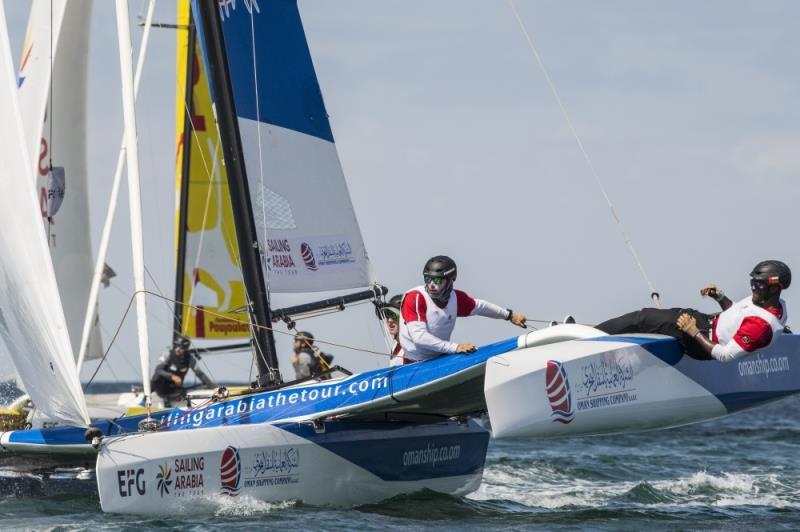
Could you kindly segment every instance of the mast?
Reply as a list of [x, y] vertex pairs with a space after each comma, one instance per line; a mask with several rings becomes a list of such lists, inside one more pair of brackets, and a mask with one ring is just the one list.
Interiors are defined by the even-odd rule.
[[251, 303], [250, 308], [251, 318], [256, 326], [252, 332], [258, 370], [258, 383], [260, 387], [276, 384], [281, 381], [275, 347], [268, 293], [262, 270], [256, 227], [252, 212], [243, 153], [233, 98], [218, 5], [215, 0], [200, 1], [196, 2], [204, 41], [210, 80], [214, 96], [214, 106], [221, 139], [224, 160], [229, 176], [229, 185], [244, 283]]
[[128, 188], [129, 196], [132, 252], [140, 359], [142, 372], [145, 403], [148, 413], [151, 405], [150, 390], [149, 352], [145, 292], [145, 278], [144, 255], [138, 155], [137, 133], [134, 104], [134, 93], [131, 57], [131, 45], [127, 2], [123, 0], [116, 0], [117, 31], [118, 35], [124, 117], [126, 158], [128, 174]]
[[189, 34], [188, 41], [186, 80], [184, 100], [186, 107], [189, 111], [184, 113], [183, 150], [182, 154], [181, 183], [179, 194], [179, 207], [176, 263], [173, 346], [182, 334], [183, 324], [184, 280], [186, 257], [186, 228], [188, 212], [188, 204], [191, 148], [193, 127], [191, 112], [193, 108], [193, 92], [195, 69], [195, 51], [196, 31], [193, 23], [190, 3], [187, 25]]

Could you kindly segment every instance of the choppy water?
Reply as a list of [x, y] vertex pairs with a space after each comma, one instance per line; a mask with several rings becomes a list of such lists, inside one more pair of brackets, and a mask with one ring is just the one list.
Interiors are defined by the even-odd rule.
[[720, 530], [800, 530], [800, 398], [792, 398], [775, 405], [693, 427], [635, 435], [528, 442], [493, 442], [489, 451], [483, 483], [478, 491], [462, 499], [425, 492], [353, 509], [316, 508], [295, 503], [269, 504], [242, 498], [219, 498], [212, 515], [149, 518], [101, 514], [97, 497], [78, 481], [44, 485], [38, 477], [0, 473], [0, 528], [66, 530], [96, 529], [131, 530], [178, 527], [192, 530], [269, 528], [368, 530], [431, 528], [437, 529], [650, 530]]

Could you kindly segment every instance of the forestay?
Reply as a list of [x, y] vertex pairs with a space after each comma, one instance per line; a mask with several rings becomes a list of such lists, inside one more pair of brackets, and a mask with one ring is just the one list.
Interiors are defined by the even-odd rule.
[[[86, 309], [91, 285], [93, 265], [90, 237], [88, 183], [86, 164], [86, 109], [88, 53], [92, 5], [91, 0], [76, 2], [36, 0], [32, 5], [18, 73], [20, 107], [31, 168], [35, 173], [35, 185], [61, 298], [66, 308], [76, 310], [66, 316], [74, 354], [78, 354], [84, 316], [77, 309]], [[96, 323], [90, 336], [87, 358], [97, 358], [103, 353], [99, 328]], [[51, 173], [48, 168], [51, 161], [55, 171]]]
[[360, 287], [370, 284], [370, 268], [363, 241], [353, 209], [315, 73], [296, 1], [263, 3], [241, 2], [219, 4], [223, 31], [253, 213], [258, 232], [262, 263], [272, 292], [306, 292]]
[[0, 124], [0, 158], [3, 162], [0, 201], [0, 279], [0, 333], [20, 376], [40, 415], [46, 420], [63, 422], [74, 425], [88, 424], [88, 416], [73, 358], [65, 318], [47, 245], [42, 229], [37, 196], [31, 186], [32, 178], [17, 97], [17, 89], [4, 11], [0, 3]]

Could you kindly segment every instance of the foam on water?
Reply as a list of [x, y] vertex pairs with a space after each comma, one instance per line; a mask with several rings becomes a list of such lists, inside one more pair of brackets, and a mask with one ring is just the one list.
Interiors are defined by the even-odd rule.
[[274, 503], [262, 501], [246, 495], [236, 497], [232, 497], [219, 494], [208, 498], [211, 503], [216, 506], [214, 515], [218, 517], [249, 517], [260, 514], [268, 514], [272, 512], [284, 510], [294, 507], [296, 503], [293, 501], [283, 501]]

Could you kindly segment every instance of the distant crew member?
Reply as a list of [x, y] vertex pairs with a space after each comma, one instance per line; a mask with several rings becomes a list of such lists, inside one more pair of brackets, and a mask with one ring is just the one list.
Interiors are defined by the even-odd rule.
[[299, 332], [295, 335], [293, 349], [293, 355], [291, 361], [295, 371], [295, 376], [297, 380], [316, 376], [329, 370], [334, 356], [320, 351], [314, 344], [314, 337], [312, 333], [308, 332]]
[[472, 343], [451, 343], [450, 338], [457, 318], [475, 315], [508, 320], [519, 327], [525, 327], [526, 317], [522, 314], [470, 296], [465, 292], [452, 289], [457, 276], [457, 268], [455, 262], [447, 256], [435, 256], [427, 261], [423, 270], [424, 285], [411, 289], [404, 294], [401, 306], [400, 343], [404, 352], [406, 362], [430, 359], [446, 353], [470, 353], [476, 351], [476, 345]]
[[378, 309], [379, 316], [384, 322], [392, 342], [390, 354], [389, 366], [393, 366], [402, 365], [404, 360], [403, 351], [399, 341], [400, 317], [400, 311], [402, 296], [398, 294], [394, 296], [385, 304]]
[[197, 357], [194, 351], [189, 349], [190, 341], [185, 338], [178, 342], [167, 352], [163, 354], [155, 370], [151, 380], [151, 389], [164, 400], [165, 406], [171, 406], [173, 402], [182, 400], [186, 394], [184, 386], [185, 378], [188, 370], [192, 369], [198, 379], [208, 388], [216, 388], [215, 384], [197, 365]]
[[787, 319], [786, 303], [780, 298], [782, 290], [788, 288], [791, 282], [791, 271], [785, 263], [775, 260], [767, 260], [757, 264], [750, 274], [751, 296], [734, 303], [715, 284], [707, 284], [700, 292], [701, 296], [715, 298], [723, 312], [716, 314], [705, 314], [690, 308], [655, 309], [647, 308], [618, 317], [599, 324], [597, 328], [609, 334], [644, 333], [658, 333], [676, 337], [684, 349], [693, 358], [710, 360], [729, 361], [740, 358], [770, 345], [774, 338], [784, 332]]

